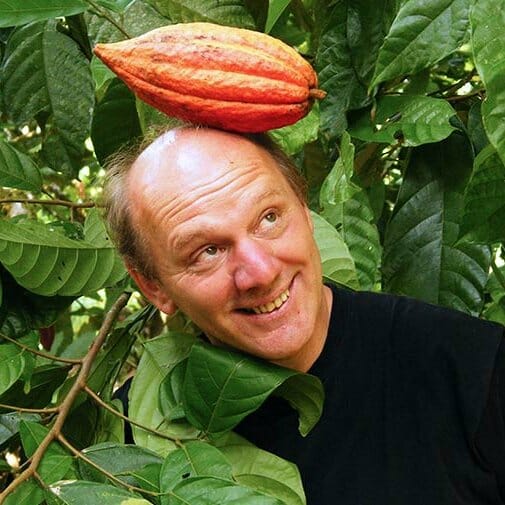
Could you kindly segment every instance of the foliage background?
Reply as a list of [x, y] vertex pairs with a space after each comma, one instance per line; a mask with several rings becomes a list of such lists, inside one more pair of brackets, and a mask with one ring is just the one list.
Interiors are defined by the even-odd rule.
[[[234, 491], [225, 483], [237, 483], [237, 466], [258, 457], [277, 479], [267, 485], [267, 477], [249, 468], [242, 490], [241, 504], [268, 499], [286, 503], [304, 503], [296, 473], [290, 473], [294, 496], [282, 488], [284, 463], [252, 451], [243, 441], [217, 453], [212, 445], [177, 445], [212, 433], [196, 424], [190, 405], [197, 392], [179, 392], [195, 329], [180, 315], [168, 320], [148, 308], [129, 282], [106, 233], [98, 209], [106, 158], [123, 144], [170, 120], [141, 102], [92, 55], [95, 43], [121, 40], [170, 23], [204, 21], [264, 31], [296, 47], [315, 67], [327, 96], [298, 124], [271, 133], [294, 158], [309, 182], [310, 203], [326, 276], [351, 288], [399, 293], [505, 323], [505, 282], [502, 257], [505, 238], [505, 6], [504, 0], [352, 0], [93, 0], [0, 0], [0, 333], [0, 485], [5, 488], [21, 471], [18, 466], [31, 456], [50, 433], [39, 470], [12, 493], [1, 495], [0, 501], [29, 504], [50, 503], [178, 503], [181, 495], [200, 504], [196, 487], [224, 504]], [[135, 429], [137, 449], [122, 446], [123, 421], [83, 392], [86, 385], [110, 406], [113, 387], [136, 368], [141, 359], [131, 406], [140, 424], [165, 430], [171, 440], [139, 428]], [[169, 480], [171, 466], [162, 458], [184, 449], [186, 461], [214, 461], [214, 469], [203, 468], [191, 485]], [[84, 454], [99, 462], [105, 474], [82, 465]], [[98, 334], [105, 345], [92, 356], [88, 350]], [[269, 394], [281, 383], [279, 372], [272, 370], [273, 384], [264, 390]], [[114, 461], [138, 461], [136, 468], [116, 468]], [[91, 367], [79, 388], [75, 379], [86, 364]], [[61, 478], [74, 479], [74, 485], [48, 487]], [[154, 362], [159, 355], [177, 356], [171, 364]], [[317, 406], [298, 406], [301, 412], [316, 414]], [[111, 314], [119, 319], [114, 331], [105, 314]], [[76, 395], [65, 409], [60, 408], [73, 390]], [[307, 397], [318, 397], [317, 386], [313, 386]], [[63, 427], [53, 428], [64, 417]]]

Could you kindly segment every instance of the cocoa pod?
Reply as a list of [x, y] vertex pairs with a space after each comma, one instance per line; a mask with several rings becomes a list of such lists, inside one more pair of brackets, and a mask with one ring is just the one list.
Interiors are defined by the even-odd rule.
[[210, 23], [186, 23], [166, 26], [125, 41], [108, 44], [97, 44], [94, 49], [95, 54], [120, 77], [138, 97], [166, 114], [191, 122], [237, 132], [260, 132], [292, 124], [307, 114], [314, 99], [324, 98], [325, 92], [317, 89], [317, 75], [312, 67], [301, 55], [288, 45], [266, 34], [249, 30], [217, 25]]

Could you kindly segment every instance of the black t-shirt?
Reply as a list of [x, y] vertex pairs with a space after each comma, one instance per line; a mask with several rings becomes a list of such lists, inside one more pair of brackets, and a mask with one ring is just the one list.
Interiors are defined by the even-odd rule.
[[324, 385], [326, 397], [322, 418], [305, 439], [297, 431], [297, 414], [281, 399], [272, 397], [258, 410], [241, 423], [236, 431], [263, 448], [296, 463], [300, 470], [309, 505], [404, 505], [505, 504], [505, 439], [504, 416], [505, 350], [501, 345], [504, 327], [450, 310], [401, 297], [343, 290], [332, 286], [334, 296], [329, 333], [323, 352], [309, 372], [319, 377]]

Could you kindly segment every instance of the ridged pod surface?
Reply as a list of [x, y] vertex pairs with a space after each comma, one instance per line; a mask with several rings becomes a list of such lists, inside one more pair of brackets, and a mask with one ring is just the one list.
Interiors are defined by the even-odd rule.
[[108, 44], [97, 44], [94, 49], [95, 54], [120, 77], [138, 97], [168, 115], [192, 122], [232, 131], [245, 132], [260, 132], [292, 124], [307, 114], [314, 98], [322, 98], [325, 92], [317, 89], [317, 75], [309, 63], [290, 46], [266, 34], [249, 30], [217, 25], [210, 23], [187, 23], [166, 26], [125, 41]]

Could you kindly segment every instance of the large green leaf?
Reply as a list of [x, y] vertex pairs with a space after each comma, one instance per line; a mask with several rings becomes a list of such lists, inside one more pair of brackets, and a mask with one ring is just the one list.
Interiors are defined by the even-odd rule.
[[493, 146], [489, 145], [481, 151], [475, 159], [474, 166], [474, 171], [465, 193], [465, 213], [462, 225], [461, 234], [470, 233], [472, 237], [485, 243], [500, 241], [505, 242], [505, 167]]
[[[154, 29], [170, 24], [170, 21], [165, 17], [161, 15], [150, 5], [144, 0], [133, 0], [126, 8], [123, 13], [119, 14], [110, 11], [108, 15], [115, 20], [116, 23], [123, 28], [130, 37], [135, 37]], [[125, 35], [105, 17], [96, 15], [85, 15], [88, 27], [88, 34], [92, 44], [114, 42], [126, 39]]]
[[[195, 338], [185, 334], [170, 333], [172, 334], [160, 336], [145, 343], [142, 356], [130, 390], [130, 399], [129, 416], [140, 424], [162, 432], [173, 438], [184, 439], [196, 438], [198, 431], [186, 423], [168, 423], [159, 409], [159, 403], [160, 387], [164, 379], [176, 365], [185, 359], [188, 355]], [[135, 443], [164, 456], [169, 452], [176, 449], [176, 445], [171, 441], [151, 433], [136, 426], [132, 426]]]
[[148, 0], [161, 14], [169, 18], [175, 23], [200, 22], [208, 22], [251, 29], [255, 29], [255, 23], [253, 17], [246, 7], [244, 0], [228, 0], [224, 2], [221, 0]]
[[69, 296], [76, 296], [115, 284], [124, 277], [125, 271], [121, 261], [112, 245], [98, 247], [89, 242], [70, 239], [51, 227], [34, 221], [12, 222], [4, 219], [0, 224], [0, 261], [21, 286], [37, 294], [48, 296], [54, 295]]
[[324, 276], [342, 285], [355, 289], [359, 289], [359, 284], [355, 264], [347, 246], [338, 231], [327, 221], [321, 216], [312, 212], [312, 219], [314, 223], [314, 235], [320, 252]]
[[31, 191], [40, 191], [42, 184], [42, 179], [38, 168], [31, 158], [15, 149], [13, 146], [4, 141], [0, 140], [0, 186], [14, 188]]
[[379, 48], [397, 10], [397, 2], [393, 0], [383, 0], [372, 2], [365, 0], [332, 2], [320, 1], [316, 10], [316, 24], [321, 27], [315, 68], [318, 70], [320, 87], [328, 93], [321, 103], [321, 128], [324, 133], [332, 138], [339, 136], [346, 128], [346, 111], [364, 106], [369, 100], [367, 92]]
[[17, 29], [9, 38], [2, 67], [3, 87], [3, 97], [6, 111], [16, 124], [22, 124], [32, 119], [39, 113], [43, 112], [51, 115], [46, 130], [46, 138], [43, 148], [45, 156], [52, 168], [69, 176], [75, 176], [80, 167], [80, 161], [85, 152], [84, 142], [89, 135], [91, 123], [91, 115], [94, 103], [94, 88], [89, 63], [77, 44], [69, 37], [56, 30], [55, 22], [30, 24]]
[[[155, 464], [161, 464], [163, 459], [151, 451], [135, 445], [125, 445], [110, 443], [103, 443], [86, 448], [82, 451], [85, 456], [94, 463], [111, 474], [131, 485], [138, 485], [137, 481], [132, 475], [137, 471], [148, 465]], [[78, 465], [81, 480], [104, 482], [108, 481], [105, 475], [83, 461], [79, 460]]]
[[425, 1], [411, 0], [403, 4], [386, 37], [378, 55], [374, 76], [370, 87], [376, 86], [381, 82], [417, 72], [436, 63], [460, 47], [468, 32], [470, 0], [429, 0]]
[[26, 0], [15, 2], [11, 0], [0, 0], [0, 28], [11, 26], [15, 26], [32, 22], [46, 20], [58, 16], [70, 16], [85, 11], [87, 7], [86, 2], [79, 0]]
[[456, 128], [450, 124], [450, 120], [456, 113], [452, 106], [445, 100], [416, 95], [402, 95], [398, 96], [383, 96], [377, 102], [376, 113], [372, 122], [369, 111], [367, 111], [350, 127], [349, 132], [353, 137], [370, 142], [394, 144], [400, 141], [406, 146], [415, 146], [432, 142], [438, 142], [448, 137]]
[[[13, 343], [2, 343], [2, 337], [0, 334], [0, 395], [2, 395], [22, 377], [27, 372], [30, 374], [35, 363], [35, 355]], [[19, 339], [20, 343], [29, 347], [37, 349], [38, 339], [34, 333], [27, 337]]]
[[[160, 492], [169, 494], [178, 484], [189, 478], [200, 477], [215, 477], [232, 480], [232, 469], [231, 465], [220, 450], [207, 443], [196, 441], [192, 441], [187, 443], [179, 449], [169, 454], [163, 464], [160, 474]], [[162, 505], [169, 502], [169, 497], [167, 496], [161, 499]]]
[[273, 454], [253, 446], [237, 445], [222, 446], [221, 451], [232, 465], [232, 471], [234, 479], [241, 484], [258, 490], [267, 495], [278, 498], [287, 505], [305, 505], [306, 501], [300, 475], [296, 465]]
[[111, 485], [84, 481], [61, 481], [51, 485], [49, 489], [53, 493], [58, 497], [60, 503], [68, 505], [151, 505], [151, 502], [125, 490]]
[[412, 296], [430, 302], [455, 308], [471, 314], [478, 314], [482, 308], [484, 287], [487, 279], [490, 260], [490, 248], [463, 240], [458, 240], [460, 223], [463, 215], [463, 192], [472, 168], [472, 156], [468, 140], [460, 135], [454, 134], [445, 141], [416, 148], [409, 163], [392, 218], [386, 230], [383, 265], [383, 278], [386, 291]]
[[265, 33], [269, 33], [272, 28], [282, 14], [290, 4], [292, 0], [272, 0], [269, 2], [269, 6], [267, 18], [265, 25]]
[[4, 505], [39, 505], [44, 499], [44, 493], [42, 489], [32, 478], [24, 482], [11, 493], [7, 497], [3, 504]]
[[141, 134], [141, 130], [136, 108], [136, 101], [134, 96], [122, 81], [116, 78], [110, 84], [104, 97], [100, 101], [95, 109], [92, 123], [91, 136], [98, 160], [103, 164], [108, 157], [115, 152], [123, 145], [130, 142]]
[[270, 135], [285, 152], [290, 155], [296, 154], [302, 150], [305, 144], [317, 140], [319, 127], [319, 109], [317, 105], [315, 105], [308, 115], [293, 125], [287, 126], [280, 129], [273, 130], [269, 132]]
[[[320, 392], [313, 403], [305, 402], [289, 402], [296, 408], [312, 410], [302, 418], [311, 425], [301, 423], [301, 431], [306, 435], [321, 416], [323, 395], [322, 386], [316, 377], [300, 373], [294, 370], [284, 368], [234, 352], [219, 348], [199, 341], [192, 346], [186, 367], [183, 395], [183, 403], [186, 416], [192, 424], [211, 436], [216, 437], [234, 428], [241, 420], [260, 406], [267, 397], [291, 379], [312, 383], [313, 390]], [[288, 401], [293, 400], [293, 391], [289, 389]]]
[[503, 29], [505, 21], [505, 2], [501, 0], [497, 2], [492, 0], [480, 0], [474, 3], [471, 11], [472, 43], [472, 48], [477, 69], [486, 87], [486, 98], [482, 106], [482, 115], [484, 124], [488, 137], [497, 150], [503, 162], [505, 162], [505, 93], [503, 85], [505, 77], [505, 33]]
[[[31, 408], [42, 408], [47, 406], [51, 401], [53, 393], [62, 383], [67, 376], [69, 367], [54, 366], [43, 366], [35, 368], [28, 383], [22, 380], [18, 380], [4, 395], [0, 396], [0, 403], [22, 407]], [[5, 408], [0, 410], [5, 412]]]
[[0, 414], [0, 448], [10, 439], [19, 433], [19, 428], [21, 421], [29, 421], [36, 422], [40, 420], [40, 416], [38, 414], [34, 414], [17, 412], [12, 412], [4, 414]]
[[[44, 453], [44, 455], [37, 469], [37, 471], [44, 482], [50, 484], [64, 477], [67, 472], [70, 468], [73, 462], [73, 457], [68, 453], [56, 442], [52, 442]], [[29, 458], [33, 454], [49, 432], [48, 428], [33, 422], [22, 421], [20, 425], [20, 433], [24, 451]]]
[[284, 505], [281, 501], [254, 490], [248, 487], [242, 486], [230, 480], [211, 477], [202, 477], [200, 478], [190, 478], [185, 480], [177, 486], [170, 495], [166, 505], [220, 505], [228, 503], [232, 504], [249, 505]]

